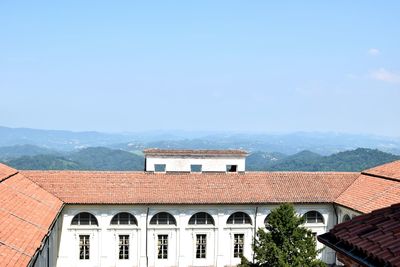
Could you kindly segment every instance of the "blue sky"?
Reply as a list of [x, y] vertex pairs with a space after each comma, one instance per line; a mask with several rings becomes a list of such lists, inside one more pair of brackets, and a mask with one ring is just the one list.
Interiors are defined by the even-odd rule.
[[1, 93], [0, 126], [78, 130], [95, 130], [107, 132], [161, 130], [265, 132], [328, 131], [400, 136], [400, 1], [394, 1], [262, 1], [144, 1], [140, 3], [132, 1], [0, 1], [0, 87]]

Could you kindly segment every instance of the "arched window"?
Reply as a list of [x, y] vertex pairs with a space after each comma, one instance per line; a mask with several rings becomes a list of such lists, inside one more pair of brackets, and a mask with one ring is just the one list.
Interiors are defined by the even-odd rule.
[[306, 223], [324, 223], [324, 221], [323, 217], [319, 212], [315, 211], [309, 211], [304, 215]]
[[268, 214], [265, 219], [264, 221], [264, 225], [267, 225], [269, 219], [271, 214]]
[[98, 222], [95, 216], [90, 213], [86, 212], [82, 212], [78, 214], [74, 216], [74, 217], [72, 220], [71, 225], [94, 225], [98, 226]]
[[176, 225], [176, 221], [174, 217], [170, 214], [165, 212], [162, 212], [155, 214], [150, 221], [150, 224], [153, 225]]
[[126, 212], [122, 212], [117, 214], [112, 218], [111, 223], [111, 225], [137, 225], [137, 221], [135, 217], [131, 214]]
[[195, 214], [190, 218], [189, 223], [189, 225], [214, 225], [214, 221], [211, 215], [205, 212], [200, 212]]
[[228, 224], [252, 224], [251, 219], [248, 214], [247, 214], [243, 212], [235, 212], [228, 218], [227, 223]]
[[351, 220], [350, 216], [347, 214], [346, 213], [343, 217], [342, 222], [345, 222]]

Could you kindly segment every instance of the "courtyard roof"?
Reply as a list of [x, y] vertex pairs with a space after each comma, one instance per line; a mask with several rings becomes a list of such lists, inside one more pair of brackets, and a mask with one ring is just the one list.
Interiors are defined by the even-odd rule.
[[114, 172], [90, 171], [18, 171], [0, 163], [0, 266], [25, 266], [35, 258], [64, 204], [159, 204], [163, 205], [182, 204], [198, 205], [203, 204], [277, 204], [286, 202], [297, 203], [335, 203], [365, 213], [400, 202], [400, 160], [359, 173], [337, 172], [292, 172], [192, 173]]
[[163, 173], [134, 172], [68, 171], [22, 171], [23, 174], [46, 190], [67, 203], [74, 204], [167, 204], [236, 204], [259, 203], [281, 203], [285, 202], [298, 203], [331, 203], [357, 179], [360, 173], [332, 172], [258, 172], [236, 173]]

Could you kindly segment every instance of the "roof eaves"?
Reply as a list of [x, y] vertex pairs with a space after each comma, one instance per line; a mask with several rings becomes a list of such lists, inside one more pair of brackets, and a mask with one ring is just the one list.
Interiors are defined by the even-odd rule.
[[48, 229], [47, 233], [42, 239], [40, 247], [37, 248], [33, 256], [30, 256], [31, 258], [27, 266], [34, 266], [40, 251], [43, 249], [46, 242], [50, 235], [53, 230], [55, 224], [64, 208], [65, 204], [64, 201], [63, 203], [56, 215]]
[[338, 240], [329, 232], [324, 234], [317, 236], [318, 241], [322, 243], [336, 251], [350, 258], [359, 264], [363, 266], [370, 267], [379, 267], [376, 264], [368, 260], [368, 255], [365, 255], [365, 258], [363, 254], [357, 253], [356, 249], [353, 247], [343, 243], [343, 241]]

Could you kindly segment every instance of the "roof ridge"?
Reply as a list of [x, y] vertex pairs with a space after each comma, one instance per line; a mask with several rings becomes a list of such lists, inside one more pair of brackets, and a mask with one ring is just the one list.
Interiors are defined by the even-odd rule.
[[[351, 182], [346, 188], [347, 189], [345, 189], [336, 197], [337, 198], [333, 200], [333, 203], [340, 205], [342, 204], [337, 203], [337, 200], [344, 194], [345, 194], [348, 189], [362, 176], [362, 173], [360, 173], [359, 177], [358, 177]], [[350, 208], [349, 206], [348, 208]]]
[[172, 171], [164, 172], [142, 171], [120, 171], [106, 170], [108, 171], [102, 170], [23, 170], [19, 173], [23, 174], [24, 173], [84, 173], [88, 174], [93, 173], [100, 174], [104, 173], [105, 174], [164, 174], [162, 175], [169, 174], [197, 174], [195, 175], [204, 174], [211, 174], [215, 173], [220, 174], [249, 174], [247, 175], [256, 174], [291, 174], [295, 173], [300, 174], [350, 174], [348, 175], [363, 174], [360, 172], [332, 171], [251, 171], [237, 172], [215, 171], [211, 171], [195, 172], [193, 173], [189, 171]]

